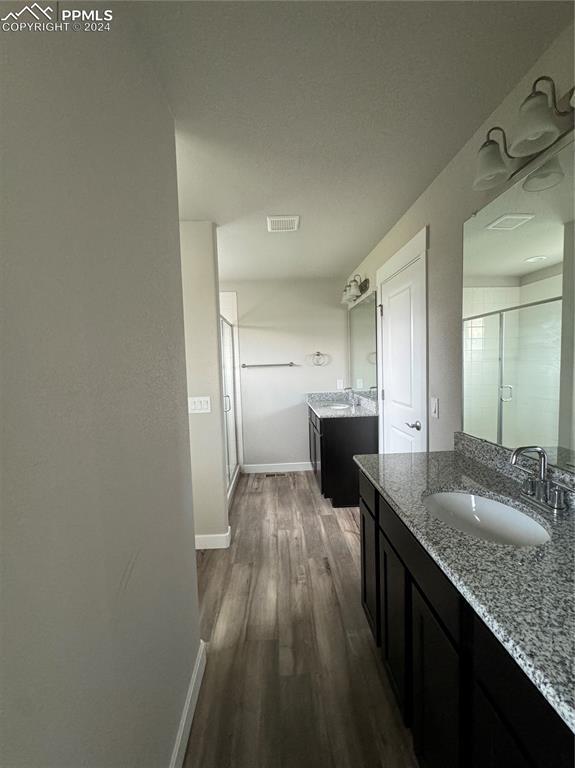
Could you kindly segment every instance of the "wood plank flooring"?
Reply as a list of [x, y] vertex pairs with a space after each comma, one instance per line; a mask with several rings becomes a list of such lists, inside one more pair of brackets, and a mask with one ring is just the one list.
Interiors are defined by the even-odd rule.
[[360, 604], [359, 510], [355, 509], [333, 509], [321, 496], [311, 472], [273, 476], [251, 475], [241, 476], [231, 514], [232, 542], [230, 549], [198, 552], [198, 574], [201, 614], [201, 637], [209, 643], [207, 666], [188, 745], [184, 768], [417, 768], [408, 732], [404, 729]]

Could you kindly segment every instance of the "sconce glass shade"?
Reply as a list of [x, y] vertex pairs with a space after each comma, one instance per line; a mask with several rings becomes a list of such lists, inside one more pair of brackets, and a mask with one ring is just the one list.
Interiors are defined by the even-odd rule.
[[525, 191], [534, 192], [547, 190], [558, 185], [563, 179], [565, 175], [563, 170], [557, 157], [552, 157], [539, 168], [532, 172], [525, 180], [522, 186]]
[[492, 139], [487, 139], [480, 148], [478, 152], [475, 179], [473, 183], [473, 189], [478, 190], [486, 190], [497, 186], [506, 181], [509, 176], [509, 172], [501, 151], [500, 145]]
[[522, 157], [533, 155], [549, 147], [560, 135], [560, 130], [555, 121], [552, 109], [549, 104], [548, 97], [544, 92], [535, 90], [525, 100], [520, 108], [520, 115], [517, 133], [511, 144], [510, 151], [512, 155]]
[[355, 278], [353, 278], [350, 284], [350, 288], [349, 295], [351, 299], [356, 299], [361, 296], [361, 293], [359, 285], [359, 281]]

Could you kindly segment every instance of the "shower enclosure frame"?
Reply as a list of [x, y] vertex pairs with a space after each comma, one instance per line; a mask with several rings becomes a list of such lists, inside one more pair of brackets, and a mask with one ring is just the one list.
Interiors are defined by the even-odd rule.
[[[465, 324], [474, 320], [490, 317], [499, 316], [499, 325], [498, 375], [497, 434], [496, 443], [503, 446], [503, 413], [504, 403], [512, 400], [513, 385], [504, 383], [505, 341], [505, 315], [514, 311], [524, 310], [533, 307], [562, 301], [562, 296], [548, 298], [482, 313], [462, 318], [462, 422], [464, 432], [466, 427], [465, 422]], [[510, 388], [512, 397], [504, 398], [501, 391], [506, 388]]]
[[[241, 464], [238, 407], [239, 390], [237, 376], [236, 353], [236, 342], [233, 324], [227, 320], [224, 316], [220, 315], [220, 331], [222, 378], [222, 404], [223, 412], [227, 491], [229, 495], [233, 489], [240, 471]], [[226, 347], [224, 335], [224, 331], [229, 332], [229, 355], [226, 360]], [[229, 420], [230, 412], [233, 426], [233, 439], [230, 441]], [[230, 460], [230, 445], [233, 445], [235, 456], [235, 465]], [[232, 387], [230, 392], [227, 384], [229, 379], [226, 375], [231, 376]]]

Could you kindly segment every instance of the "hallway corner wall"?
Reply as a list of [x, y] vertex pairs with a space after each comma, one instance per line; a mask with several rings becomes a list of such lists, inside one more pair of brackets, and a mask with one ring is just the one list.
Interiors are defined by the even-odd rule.
[[188, 397], [197, 396], [209, 396], [211, 401], [211, 413], [189, 413], [189, 427], [196, 543], [197, 548], [221, 548], [229, 545], [229, 534], [225, 464], [225, 448], [223, 415], [219, 294], [216, 231], [215, 224], [205, 221], [180, 221], [180, 232]]

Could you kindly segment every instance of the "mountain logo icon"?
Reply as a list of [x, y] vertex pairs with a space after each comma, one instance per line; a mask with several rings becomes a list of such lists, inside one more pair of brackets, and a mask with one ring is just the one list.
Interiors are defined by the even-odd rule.
[[42, 7], [36, 1], [31, 5], [25, 5], [20, 11], [16, 12], [13, 11], [6, 14], [0, 21], [18, 20], [23, 14], [29, 14], [38, 21], [52, 20], [52, 14], [53, 10], [50, 6]]

